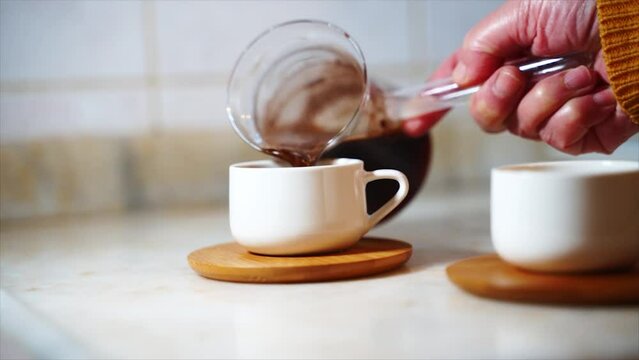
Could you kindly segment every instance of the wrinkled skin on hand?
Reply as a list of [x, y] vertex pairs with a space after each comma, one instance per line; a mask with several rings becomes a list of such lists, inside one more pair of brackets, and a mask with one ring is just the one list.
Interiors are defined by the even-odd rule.
[[[481, 128], [488, 132], [500, 132], [505, 130], [524, 138], [543, 141], [561, 151], [574, 155], [593, 152], [610, 153], [639, 130], [617, 103], [610, 87], [601, 50], [595, 0], [565, 1], [522, 0], [508, 2], [472, 28], [466, 36], [462, 47], [443, 63], [435, 75], [439, 77], [452, 74], [454, 80], [461, 85], [470, 85], [485, 82], [480, 89], [471, 99], [470, 113]], [[553, 75], [534, 84], [529, 84], [523, 75], [513, 66], [502, 66], [505, 62], [525, 56], [555, 56], [585, 51], [595, 54], [595, 62], [592, 68], [582, 66]], [[404, 127], [409, 134], [414, 129], [427, 132], [428, 126], [418, 126], [419, 119]], [[435, 122], [431, 120], [420, 123], [430, 125]]]

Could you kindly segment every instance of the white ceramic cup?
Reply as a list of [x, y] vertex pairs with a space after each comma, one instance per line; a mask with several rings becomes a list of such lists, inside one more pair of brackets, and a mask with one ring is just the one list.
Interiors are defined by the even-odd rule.
[[[231, 233], [237, 242], [251, 252], [270, 255], [294, 255], [333, 251], [347, 248], [353, 245], [376, 224], [398, 206], [408, 193], [408, 182], [404, 174], [395, 170], [377, 170], [370, 172], [364, 171], [362, 160], [348, 159], [336, 159], [320, 162], [317, 166], [303, 167], [290, 167], [268, 160], [235, 164], [230, 166], [229, 208]], [[365, 188], [367, 183], [382, 179], [391, 179], [399, 182], [399, 189], [393, 197], [372, 215], [367, 215]]]
[[505, 166], [491, 170], [491, 233], [493, 245], [501, 258], [516, 266], [534, 271], [551, 272], [574, 272], [604, 270], [627, 267], [639, 261], [639, 163], [630, 161], [565, 161]]

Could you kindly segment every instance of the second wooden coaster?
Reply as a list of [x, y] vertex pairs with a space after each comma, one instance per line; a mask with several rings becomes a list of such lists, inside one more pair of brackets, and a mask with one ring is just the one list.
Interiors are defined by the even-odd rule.
[[606, 304], [639, 303], [639, 266], [624, 272], [593, 273], [579, 274], [554, 274], [530, 272], [516, 268], [500, 259], [497, 255], [493, 254], [462, 260], [450, 265], [446, 270], [449, 279], [462, 289], [473, 294], [484, 297], [510, 301], [545, 303], [590, 304]]
[[376, 274], [394, 269], [405, 263], [410, 257], [412, 253], [412, 246], [407, 243], [395, 240], [376, 238], [364, 238], [350, 248], [339, 252], [305, 256], [267, 256], [255, 254], [249, 252], [236, 243], [226, 243], [197, 250], [188, 255], [188, 261], [192, 269], [204, 277], [219, 280], [238, 282], [261, 283], [288, 283], [326, 281], [352, 278]]

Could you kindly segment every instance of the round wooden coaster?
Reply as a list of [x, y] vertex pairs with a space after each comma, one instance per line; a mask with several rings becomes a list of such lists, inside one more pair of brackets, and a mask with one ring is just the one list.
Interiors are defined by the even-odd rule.
[[238, 282], [263, 283], [285, 283], [325, 281], [343, 279], [365, 276], [384, 272], [399, 267], [410, 258], [412, 251], [412, 246], [407, 243], [395, 240], [375, 238], [364, 238], [350, 248], [339, 252], [306, 256], [267, 256], [254, 254], [249, 252], [236, 243], [226, 243], [197, 250], [188, 255], [188, 261], [192, 269], [204, 277], [219, 280]]
[[449, 279], [463, 290], [479, 296], [510, 301], [575, 304], [606, 304], [639, 303], [639, 266], [624, 272], [593, 273], [577, 274], [558, 274], [536, 273], [519, 269], [501, 260], [497, 254], [471, 258], [459, 261], [447, 267], [446, 271]]

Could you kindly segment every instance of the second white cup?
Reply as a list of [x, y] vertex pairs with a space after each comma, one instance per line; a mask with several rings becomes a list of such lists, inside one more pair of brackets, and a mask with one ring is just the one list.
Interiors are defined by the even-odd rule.
[[504, 166], [493, 170], [491, 176], [491, 232], [493, 244], [497, 252], [505, 261], [525, 269], [548, 272], [573, 272], [603, 270], [628, 267], [639, 261], [639, 163], [630, 161], [564, 161]]

